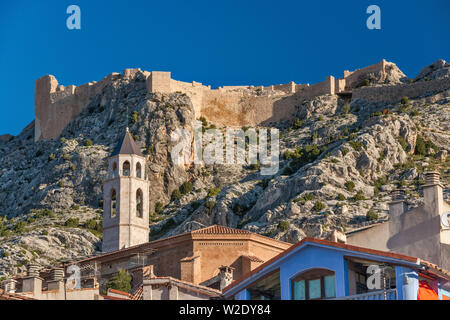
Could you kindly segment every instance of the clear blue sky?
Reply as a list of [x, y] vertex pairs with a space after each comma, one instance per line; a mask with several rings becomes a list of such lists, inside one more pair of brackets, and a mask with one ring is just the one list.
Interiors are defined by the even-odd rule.
[[[213, 86], [246, 84], [261, 85], [285, 83], [292, 81], [299, 83], [317, 83], [330, 74], [341, 78], [345, 69], [351, 70], [378, 62], [383, 58], [394, 62], [410, 77], [416, 76], [422, 66], [429, 64], [440, 58], [450, 60], [450, 0], [414, 1], [349, 0], [345, 1], [254, 0], [116, 1], [70, 0], [42, 1], [0, 0], [0, 133], [18, 134], [34, 117], [34, 80], [46, 74], [53, 74], [62, 85], [78, 85], [100, 79], [112, 72], [122, 72], [123, 68], [139, 67], [144, 70], [170, 71], [176, 80], [204, 82]], [[366, 9], [371, 3], [381, 7], [381, 30], [367, 30], [366, 25]], [[66, 7], [76, 3], [81, 9], [81, 30], [68, 30], [66, 26]]]

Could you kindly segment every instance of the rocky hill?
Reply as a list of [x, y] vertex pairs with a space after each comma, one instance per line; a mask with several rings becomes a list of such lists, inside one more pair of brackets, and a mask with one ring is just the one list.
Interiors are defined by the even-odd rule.
[[[182, 93], [164, 94], [147, 93], [144, 74], [139, 72], [132, 79], [119, 77], [106, 86], [64, 130], [59, 139], [34, 142], [34, 123], [29, 124], [18, 136], [0, 136], [0, 275], [23, 271], [26, 264], [33, 261], [46, 265], [95, 253], [101, 249], [102, 199], [102, 181], [107, 177], [106, 160], [128, 125], [138, 145], [148, 157], [147, 171], [151, 182], [150, 204], [151, 240], [214, 224], [246, 229], [289, 242], [295, 242], [306, 236], [325, 237], [333, 230], [348, 231], [368, 224], [387, 219], [387, 204], [390, 200], [390, 191], [399, 187], [404, 188], [411, 207], [420, 204], [420, 186], [424, 183], [423, 172], [429, 169], [439, 170], [447, 191], [450, 183], [448, 154], [450, 130], [450, 91], [411, 100], [406, 98], [396, 104], [385, 104], [330, 95], [316, 97], [296, 106], [296, 119], [275, 124], [280, 131], [280, 171], [272, 176], [261, 176], [258, 165], [191, 165], [183, 168], [172, 163], [170, 134], [178, 128], [192, 129], [196, 123], [206, 128], [217, 127], [205, 119], [196, 119], [190, 98]], [[423, 69], [415, 81], [448, 77], [448, 64], [441, 60]], [[399, 70], [397, 78], [405, 76]]]

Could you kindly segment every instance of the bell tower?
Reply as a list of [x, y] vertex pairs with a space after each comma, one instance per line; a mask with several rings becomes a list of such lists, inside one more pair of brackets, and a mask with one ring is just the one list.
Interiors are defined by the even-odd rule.
[[114, 251], [149, 242], [149, 183], [146, 177], [146, 159], [143, 155], [133, 139], [127, 127], [126, 133], [111, 155], [108, 160], [108, 178], [104, 181], [103, 188], [103, 237], [102, 252], [108, 252]]

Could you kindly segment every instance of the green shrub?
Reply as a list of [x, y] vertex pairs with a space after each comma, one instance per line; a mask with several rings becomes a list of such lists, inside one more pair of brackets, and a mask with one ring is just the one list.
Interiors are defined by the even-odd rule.
[[347, 200], [346, 199], [346, 197], [342, 194], [338, 194], [337, 199], [341, 201]]
[[131, 123], [134, 124], [138, 122], [139, 120], [139, 115], [137, 111], [133, 111], [131, 115]]
[[424, 139], [419, 135], [418, 135], [416, 140], [415, 153], [416, 155], [420, 155], [425, 156], [426, 154], [426, 145]]
[[113, 276], [109, 281], [108, 279], [107, 286], [106, 284], [107, 289], [113, 289], [129, 293], [131, 289], [131, 282], [132, 278], [131, 276], [126, 270], [120, 269], [117, 275]]
[[216, 202], [211, 200], [207, 200], [205, 203], [205, 205], [206, 211], [208, 215], [211, 215], [212, 211], [216, 204]]
[[357, 140], [354, 140], [349, 142], [350, 146], [355, 150], [358, 151], [363, 147], [363, 143], [361, 141]]
[[191, 207], [193, 211], [197, 210], [201, 205], [201, 201], [197, 200], [195, 202], [194, 200], [191, 204]]
[[348, 148], [343, 147], [341, 150], [342, 155], [345, 156], [348, 152], [349, 151]]
[[187, 182], [184, 182], [180, 188], [181, 193], [184, 195], [189, 193], [192, 192], [193, 188], [193, 186], [191, 182], [189, 181], [185, 181]]
[[306, 121], [299, 119], [301, 118], [296, 118], [294, 121], [293, 125], [294, 129], [301, 129], [303, 126], [305, 122]]
[[221, 189], [219, 188], [213, 188], [209, 190], [208, 189], [208, 193], [207, 196], [209, 197], [213, 197], [217, 195], [221, 192]]
[[374, 210], [370, 209], [367, 213], [366, 216], [366, 220], [369, 221], [373, 221], [378, 220], [379, 216], [378, 215]]
[[353, 191], [355, 187], [355, 185], [353, 181], [346, 181], [345, 186], [348, 191]]
[[290, 226], [289, 220], [288, 222], [287, 220], [283, 220], [279, 222], [278, 227], [280, 230], [280, 231], [284, 232], [288, 230]]
[[79, 226], [79, 218], [70, 218], [66, 220], [64, 225], [67, 227], [70, 227], [75, 228]]
[[160, 202], [156, 202], [155, 205], [155, 212], [156, 214], [160, 214], [163, 210], [163, 204]]
[[350, 104], [346, 103], [348, 104], [345, 104], [342, 108], [342, 112], [345, 116], [346, 115], [350, 112]]
[[87, 139], [84, 144], [84, 145], [88, 147], [93, 145], [93, 141], [91, 139]]
[[313, 207], [313, 210], [317, 212], [318, 212], [324, 209], [325, 207], [325, 205], [320, 201], [316, 201]]
[[99, 232], [103, 231], [102, 230], [102, 223], [99, 221], [95, 219], [90, 219], [86, 221], [84, 225], [85, 228]]
[[419, 116], [420, 114], [420, 112], [416, 109], [414, 109], [413, 111], [412, 109], [411, 116], [416, 117], [414, 116]]
[[400, 136], [400, 137], [397, 138], [397, 140], [405, 152], [407, 149], [408, 145], [404, 138]]
[[177, 189], [173, 191], [171, 195], [171, 198], [173, 201], [178, 199], [182, 197], [182, 196], [181, 192]]
[[408, 105], [409, 103], [409, 98], [405, 96], [405, 97], [402, 98], [400, 102], [401, 102], [402, 105]]
[[365, 197], [363, 192], [362, 191], [358, 191], [354, 197], [354, 199], [353, 197], [354, 201], [358, 201], [365, 200]]
[[208, 125], [208, 123], [205, 117], [201, 116], [203, 117], [200, 117], [200, 121], [202, 122], [202, 126], [205, 127], [209, 126]]
[[54, 155], [53, 153], [49, 155], [48, 160], [51, 161], [55, 159], [55, 153]]
[[26, 222], [21, 220], [19, 221], [17, 221], [13, 227], [13, 231], [18, 234], [20, 234], [24, 232], [25, 230]]

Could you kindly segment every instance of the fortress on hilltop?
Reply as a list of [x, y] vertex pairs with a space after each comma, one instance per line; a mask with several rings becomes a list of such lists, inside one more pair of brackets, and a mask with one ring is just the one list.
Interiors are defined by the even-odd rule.
[[352, 72], [344, 71], [344, 78], [336, 78], [330, 75], [323, 81], [314, 85], [290, 83], [270, 86], [224, 86], [214, 89], [199, 82], [183, 82], [172, 79], [170, 72], [153, 71], [149, 72], [138, 69], [125, 69], [123, 74], [113, 73], [98, 82], [91, 82], [77, 87], [72, 85], [66, 87], [59, 85], [57, 79], [50, 74], [36, 80], [35, 89], [35, 140], [57, 138], [72, 119], [76, 117], [107, 85], [120, 79], [124, 81], [134, 81], [138, 75], [145, 80], [148, 93], [169, 93], [180, 92], [189, 96], [193, 105], [196, 118], [203, 116], [213, 123], [235, 127], [272, 123], [291, 119], [297, 108], [303, 101], [322, 95], [337, 95], [347, 99], [363, 99], [369, 101], [395, 103], [405, 96], [412, 98], [443, 91], [450, 88], [450, 77], [410, 83], [405, 82], [406, 77], [394, 64], [383, 59], [381, 62]]

